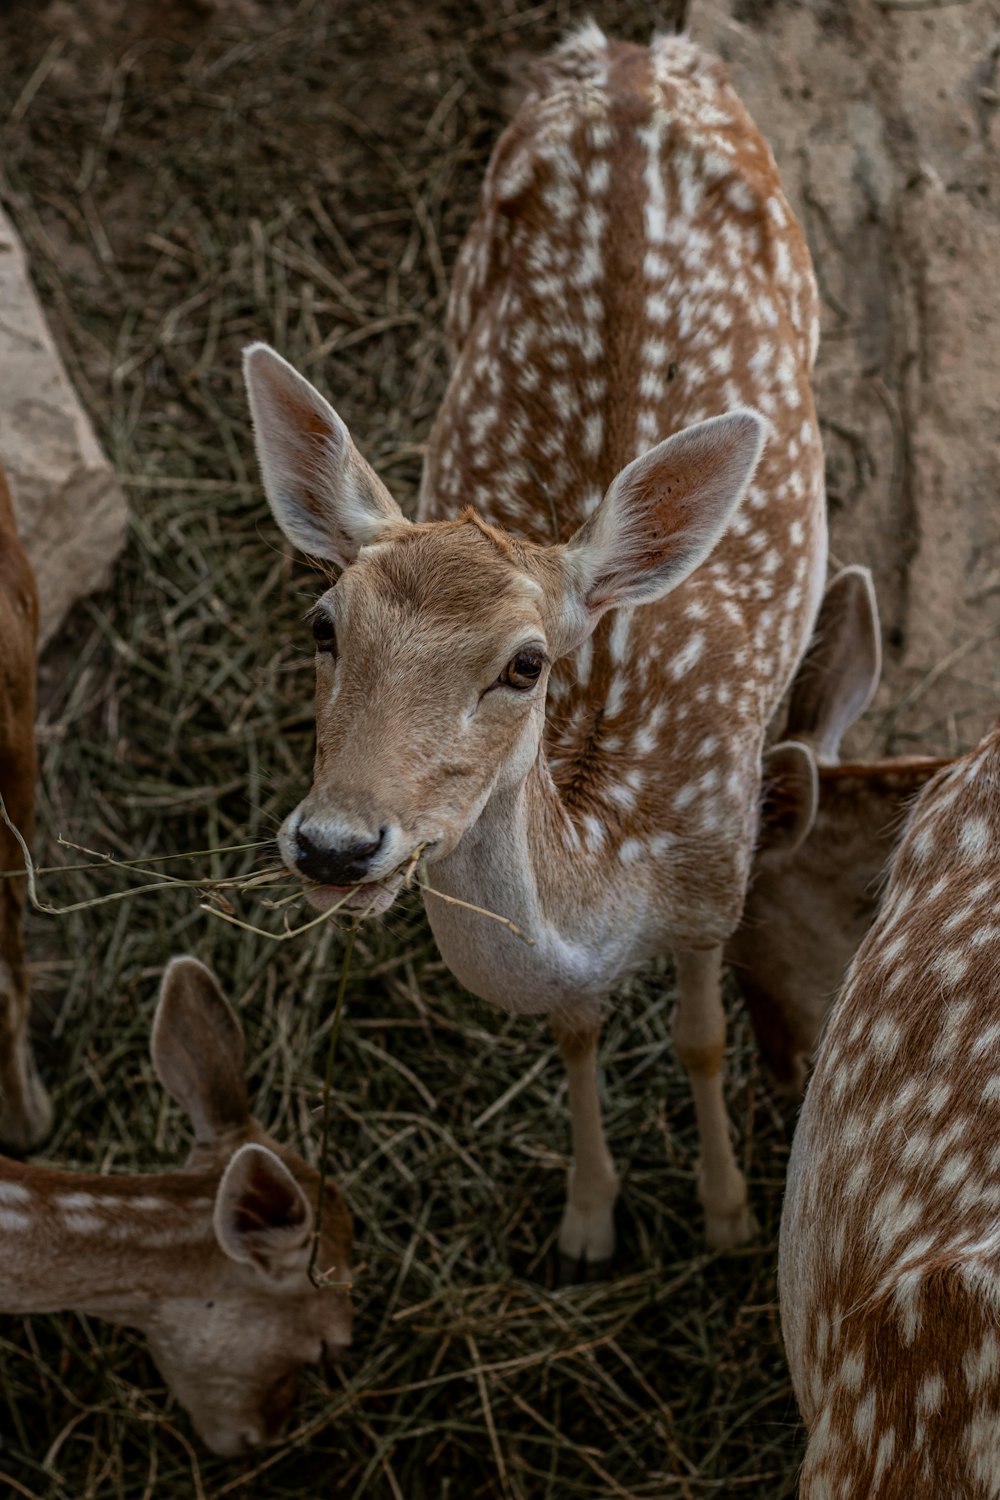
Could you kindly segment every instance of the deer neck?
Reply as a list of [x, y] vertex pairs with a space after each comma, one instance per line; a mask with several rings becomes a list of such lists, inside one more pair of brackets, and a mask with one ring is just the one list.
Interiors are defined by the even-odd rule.
[[443, 895], [480, 908], [492, 917], [428, 894], [425, 903], [432, 929], [447, 964], [465, 986], [485, 1000], [522, 1013], [542, 1013], [600, 999], [621, 970], [634, 960], [645, 894], [611, 850], [597, 820], [576, 819], [564, 803], [541, 748], [523, 780], [496, 786], [475, 823], [466, 833], [452, 854], [430, 867], [430, 883]]
[[221, 1266], [211, 1222], [217, 1175], [200, 1171], [121, 1177], [61, 1172], [39, 1167], [26, 1167], [0, 1158], [0, 1310], [12, 1313], [49, 1313], [73, 1310], [147, 1328], [155, 1321], [157, 1304], [167, 1297], [209, 1296]]

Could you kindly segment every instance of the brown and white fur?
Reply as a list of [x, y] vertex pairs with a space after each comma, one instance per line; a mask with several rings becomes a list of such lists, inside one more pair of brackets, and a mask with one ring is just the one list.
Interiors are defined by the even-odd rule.
[[185, 1169], [148, 1175], [100, 1175], [56, 1170], [0, 1158], [0, 1311], [25, 1314], [73, 1310], [136, 1326], [145, 1332], [160, 1371], [207, 1445], [221, 1454], [233, 1454], [276, 1437], [288, 1419], [300, 1369], [350, 1342], [351, 1218], [333, 1183], [326, 1183], [316, 1266], [343, 1285], [317, 1289], [308, 1277], [319, 1176], [298, 1154], [269, 1138], [248, 1111], [240, 1024], [210, 972], [193, 958], [175, 958], [166, 970], [153, 1026], [152, 1057], [160, 1081], [187, 1112], [196, 1140]]
[[823, 1022], [852, 959], [876, 913], [890, 858], [914, 796], [949, 760], [913, 756], [839, 762], [841, 737], [868, 705], [878, 683], [881, 655], [877, 607], [869, 570], [851, 566], [837, 575], [826, 589], [813, 640], [792, 684], [783, 741], [765, 752], [762, 820], [752, 879], [740, 926], [726, 945], [726, 958], [736, 971], [762, 1053], [777, 1082], [792, 1095], [800, 1095]]
[[822, 454], [809, 381], [818, 337], [816, 292], [807, 247], [782, 193], [772, 155], [715, 61], [684, 38], [657, 39], [650, 49], [609, 41], [590, 23], [537, 67], [526, 100], [494, 149], [477, 218], [459, 256], [448, 317], [455, 367], [428, 444], [418, 523], [408, 523], [322, 396], [264, 345], [247, 351], [246, 375], [264, 484], [278, 523], [299, 547], [346, 570], [317, 604], [317, 745], [313, 789], [282, 825], [280, 849], [322, 906], [357, 884], [355, 907], [386, 906], [414, 852], [423, 850], [433, 884], [446, 894], [510, 918], [532, 942], [466, 908], [425, 898], [442, 957], [467, 989], [511, 1011], [554, 1013], [569, 1068], [575, 1163], [560, 1244], [567, 1255], [593, 1262], [611, 1253], [616, 1185], [590, 1086], [601, 1004], [635, 965], [671, 950], [680, 990], [672, 1034], [694, 1091], [702, 1148], [699, 1190], [711, 1244], [736, 1245], [753, 1230], [744, 1180], [735, 1160], [721, 1088], [726, 1025], [719, 991], [722, 949], [741, 916], [757, 831], [764, 735], [809, 638], [824, 583], [826, 540]]
[[810, 1434], [800, 1489], [802, 1500], [930, 1496], [982, 1500], [1000, 1495], [1000, 966], [1000, 726], [974, 750], [938, 774], [916, 802], [893, 867], [881, 913], [857, 955], [829, 1020], [793, 1142], [781, 1229], [779, 1285], [783, 1328], [795, 1391]]
[[[0, 467], [0, 793], [10, 819], [26, 840], [30, 839], [34, 819], [36, 768], [35, 719], [36, 651], [39, 607], [35, 577], [17, 534], [13, 508], [5, 476]], [[0, 1140], [15, 1150], [26, 1151], [39, 1144], [48, 1135], [52, 1120], [51, 1103], [37, 1073], [28, 1033], [30, 999], [22, 932], [24, 878], [0, 878]], [[21, 849], [6, 823], [0, 817], [0, 873], [24, 868]]]

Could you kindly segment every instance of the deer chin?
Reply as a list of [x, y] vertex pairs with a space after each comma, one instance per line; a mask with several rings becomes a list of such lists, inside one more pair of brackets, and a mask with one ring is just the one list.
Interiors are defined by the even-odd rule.
[[379, 882], [365, 883], [352, 886], [342, 886], [311, 884], [305, 885], [305, 896], [311, 906], [321, 912], [326, 912], [337, 906], [346, 915], [378, 916], [387, 911], [394, 902], [402, 883], [402, 875], [398, 874]]

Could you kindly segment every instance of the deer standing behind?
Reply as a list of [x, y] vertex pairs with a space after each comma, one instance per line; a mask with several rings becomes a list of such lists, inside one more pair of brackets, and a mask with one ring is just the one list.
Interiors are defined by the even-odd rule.
[[958, 1497], [981, 1500], [1000, 1494], [1000, 1007], [1000, 728], [994, 728], [977, 748], [938, 774], [914, 805], [878, 918], [855, 958], [826, 1029], [793, 1142], [780, 1238], [779, 1288], [784, 1336], [796, 1394], [810, 1435], [800, 1489], [803, 1500], [825, 1497]]
[[348, 1290], [352, 1237], [351, 1218], [333, 1183], [326, 1182], [316, 1268], [342, 1284], [318, 1289], [308, 1277], [320, 1176], [295, 1153], [269, 1138], [249, 1112], [244, 1073], [244, 1044], [239, 1022], [210, 972], [193, 958], [177, 958], [165, 972], [152, 1031], [152, 1057], [159, 1080], [190, 1117], [196, 1138], [185, 1170], [145, 1175], [101, 1175], [62, 1171], [0, 1159], [0, 1311], [27, 1314], [73, 1310], [140, 1327], [145, 1332], [161, 1373], [210, 1449], [230, 1455], [277, 1436], [289, 1416], [300, 1369], [350, 1342], [351, 1312]]
[[[25, 839], [30, 840], [34, 816], [36, 773], [35, 696], [38, 595], [32, 569], [18, 537], [6, 478], [0, 467], [0, 792], [9, 817]], [[0, 878], [0, 1140], [15, 1150], [28, 1151], [48, 1136], [52, 1121], [51, 1103], [37, 1073], [28, 1033], [30, 999], [22, 932], [24, 879]], [[0, 873], [24, 868], [22, 850], [5, 822], [0, 817]]]
[[279, 526], [305, 552], [345, 569], [315, 607], [317, 738], [313, 788], [281, 827], [280, 851], [320, 909], [344, 897], [354, 910], [385, 910], [418, 850], [440, 892], [510, 918], [532, 942], [466, 908], [426, 895], [428, 916], [445, 963], [471, 992], [512, 1012], [551, 1013], [568, 1070], [574, 1159], [559, 1246], [570, 1259], [592, 1264], [611, 1254], [617, 1179], [605, 1144], [595, 1083], [601, 1005], [627, 974], [654, 954], [673, 952], [679, 984], [672, 1036], [692, 1086], [701, 1142], [699, 1189], [712, 1245], [737, 1245], [753, 1231], [745, 1184], [736, 1163], [723, 1098], [722, 948], [740, 920], [757, 832], [764, 734], [810, 636], [827, 561], [822, 454], [809, 380], [818, 341], [817, 297], [806, 243], [782, 193], [773, 157], [715, 61], [683, 37], [657, 39], [649, 49], [610, 41], [590, 23], [535, 67], [525, 101], [493, 151], [477, 216], [459, 256], [447, 319], [455, 368], [429, 439], [417, 523], [407, 521], [324, 398], [265, 345], [247, 351], [246, 377], [264, 486]]
[[911, 755], [840, 764], [840, 738], [868, 705], [878, 684], [881, 660], [878, 612], [869, 570], [852, 566], [839, 573], [827, 586], [812, 642], [792, 684], [783, 741], [765, 752], [762, 820], [751, 883], [740, 926], [726, 945], [725, 956], [736, 972], [763, 1056], [778, 1084], [792, 1096], [800, 1096], [823, 1023], [849, 965], [876, 913], [888, 863], [914, 796], [949, 761]]

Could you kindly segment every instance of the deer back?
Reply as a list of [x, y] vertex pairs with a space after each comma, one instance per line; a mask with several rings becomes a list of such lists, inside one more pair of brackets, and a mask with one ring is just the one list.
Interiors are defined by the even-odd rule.
[[725, 68], [683, 38], [660, 38], [648, 49], [610, 41], [589, 24], [532, 72], [525, 101], [495, 148], [478, 214], [459, 257], [448, 319], [456, 365], [428, 445], [419, 514], [434, 520], [471, 503], [487, 520], [545, 543], [564, 542], [591, 514], [619, 469], [672, 431], [738, 405], [756, 405], [770, 421], [770, 439], [748, 493], [710, 559], [668, 597], [638, 609], [611, 610], [584, 646], [554, 666], [549, 688], [547, 746], [553, 775], [565, 800], [591, 818], [594, 832], [624, 864], [644, 856], [648, 837], [673, 829], [672, 859], [688, 866], [672, 894], [674, 927], [685, 926], [685, 890], [699, 903], [706, 869], [738, 914], [754, 834], [762, 736], [808, 638], [823, 583], [825, 537], [822, 455], [809, 381], [817, 342], [817, 300], [806, 244], [781, 190], [772, 154], [726, 80]]

